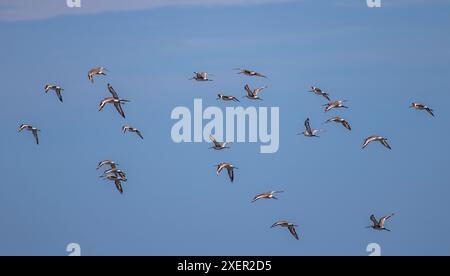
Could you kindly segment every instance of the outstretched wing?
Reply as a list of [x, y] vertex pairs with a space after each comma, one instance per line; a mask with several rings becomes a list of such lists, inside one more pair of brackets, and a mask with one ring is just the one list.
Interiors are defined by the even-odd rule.
[[218, 146], [219, 144], [215, 138], [211, 135], [210, 134], [209, 138], [212, 142], [212, 144], [213, 142], [215, 146]]
[[108, 89], [111, 94], [112, 94], [113, 98], [118, 99], [119, 99], [119, 98], [118, 94], [112, 86], [111, 84], [108, 84]]
[[367, 147], [374, 139], [374, 136], [369, 136], [371, 137], [366, 138], [362, 147], [363, 149]]
[[299, 237], [294, 226], [289, 226], [288, 228], [290, 232], [294, 237], [296, 240], [299, 240]]
[[246, 89], [247, 94], [249, 97], [253, 97], [254, 96], [253, 92], [250, 88], [248, 84], [245, 86], [245, 91]]
[[144, 138], [142, 134], [139, 130], [136, 130], [136, 134], [142, 139], [144, 139]]
[[115, 185], [118, 191], [122, 194], [123, 194], [123, 189], [121, 183], [122, 182], [118, 179], [115, 180]]
[[379, 223], [375, 216], [373, 215], [371, 215], [370, 219], [373, 223], [374, 226], [377, 226]]
[[228, 175], [232, 183], [233, 181], [234, 183], [234, 169], [230, 167], [227, 167]]
[[125, 114], [120, 103], [114, 103], [114, 105], [119, 114], [124, 118], [125, 118]]
[[393, 214], [391, 214], [391, 215], [383, 217], [380, 219], [380, 227], [383, 228], [384, 228], [384, 226], [387, 220], [391, 218], [391, 217], [395, 215]]
[[312, 130], [310, 124], [310, 120], [308, 117], [305, 122], [305, 127], [307, 131], [307, 132], [312, 133]]
[[391, 150], [392, 148], [391, 147], [385, 139], [381, 140], [381, 143], [387, 148]]
[[350, 125], [349, 122], [344, 120], [342, 123], [344, 126], [346, 128], [351, 131], [352, 130]]
[[37, 130], [35, 131], [33, 131], [33, 135], [35, 139], [37, 144], [39, 145], [39, 141], [38, 132]]
[[60, 101], [61, 102], [63, 102], [62, 94], [61, 93], [61, 89], [56, 89], [56, 94], [58, 98]]

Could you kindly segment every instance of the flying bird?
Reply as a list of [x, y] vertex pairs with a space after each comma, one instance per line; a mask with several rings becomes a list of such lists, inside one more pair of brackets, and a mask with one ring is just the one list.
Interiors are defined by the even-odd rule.
[[411, 103], [413, 104], [409, 107], [414, 109], [417, 110], [424, 110], [430, 114], [430, 115], [434, 117], [435, 116], [434, 114], [434, 110], [423, 104], [417, 103]]
[[313, 86], [311, 86], [311, 90], [308, 92], [311, 92], [317, 95], [323, 96], [325, 98], [330, 102], [331, 102], [331, 100], [328, 93], [325, 93], [321, 88]]
[[324, 105], [326, 108], [325, 107], [325, 112], [329, 112], [330, 111], [333, 109], [338, 108], [348, 108], [348, 107], [344, 105], [345, 100], [341, 100], [337, 101], [334, 101]]
[[126, 174], [126, 173], [121, 170], [120, 170], [117, 168], [110, 168], [112, 169], [105, 170], [103, 174], [99, 177], [104, 178], [105, 178], [111, 175], [113, 175], [121, 178], [122, 179], [127, 179]]
[[275, 223], [270, 227], [272, 228], [277, 227], [281, 227], [288, 228], [290, 232], [295, 239], [299, 240], [299, 237], [297, 233], [295, 228], [299, 226], [297, 225], [295, 225], [286, 221], [279, 221]]
[[252, 203], [253, 203], [261, 199], [273, 199], [277, 200], [279, 198], [275, 197], [275, 194], [282, 193], [284, 192], [282, 191], [270, 191], [272, 192], [268, 192], [256, 195], [252, 201]]
[[234, 70], [238, 70], [241, 71], [237, 74], [245, 74], [243, 75], [254, 77], [254, 76], [259, 77], [266, 78], [268, 77], [264, 75], [255, 71], [246, 69], [245, 69], [238, 68]]
[[45, 93], [47, 93], [51, 90], [55, 91], [55, 92], [57, 96], [61, 103], [63, 100], [61, 92], [65, 90], [59, 86], [51, 84], [47, 84], [45, 87]]
[[99, 105], [99, 111], [102, 111], [104, 107], [108, 104], [113, 104], [120, 115], [124, 118], [125, 118], [125, 114], [123, 110], [122, 105], [123, 104], [130, 102], [129, 100], [121, 99], [120, 99], [118, 94], [114, 89], [111, 84], [107, 84], [109, 92], [112, 94], [112, 97], [108, 97], [102, 100]]
[[392, 149], [390, 145], [388, 144], [387, 139], [381, 136], [374, 135], [369, 137], [365, 140], [362, 148], [364, 149], [372, 142], [378, 141], [379, 142], [384, 146], [389, 149], [391, 150]]
[[109, 71], [106, 68], [102, 67], [98, 67], [91, 69], [88, 73], [88, 80], [90, 80], [93, 84], [94, 82], [94, 76], [99, 75], [106, 75], [106, 73], [104, 72]]
[[211, 81], [213, 80], [209, 79], [209, 76], [212, 75], [206, 72], [194, 72], [194, 76], [189, 80], [202, 81]]
[[232, 183], [233, 181], [234, 183], [234, 169], [239, 169], [233, 166], [235, 165], [233, 165], [229, 163], [221, 163], [215, 166], [217, 168], [216, 173], [218, 177], [223, 169], [227, 169], [228, 175]]
[[325, 123], [328, 123], [333, 122], [342, 124], [344, 127], [350, 131], [352, 130], [350, 125], [349, 122], [342, 118], [337, 116], [337, 117], [332, 118], [326, 121]]
[[122, 194], [123, 194], [122, 182], [127, 182], [127, 180], [125, 179], [123, 179], [115, 175], [110, 175], [105, 177], [105, 179], [112, 181], [114, 181], [116, 187], [118, 191]]
[[218, 94], [218, 96], [217, 100], [227, 101], [231, 101], [240, 102], [236, 97], [232, 96], [227, 96], [222, 94]]
[[247, 94], [245, 97], [252, 100], [263, 100], [257, 95], [262, 92], [263, 92], [263, 90], [267, 88], [267, 86], [258, 88], [253, 90], [252, 91], [250, 87], [248, 84], [243, 88], [246, 90]]
[[23, 124], [19, 126], [19, 132], [23, 132], [21, 131], [26, 130], [31, 131], [35, 139], [37, 145], [39, 145], [39, 141], [38, 132], [42, 131], [30, 125], [26, 124]]
[[218, 142], [211, 134], [209, 137], [211, 141], [214, 145], [215, 146], [211, 147], [212, 149], [219, 150], [227, 149], [230, 147], [227, 147], [228, 144], [232, 144], [231, 143], [225, 142]]
[[299, 134], [299, 135], [303, 135], [302, 134], [307, 137], [314, 137], [319, 138], [318, 134], [317, 136], [316, 134], [321, 130], [313, 129], [311, 128], [310, 124], [310, 120], [311, 119], [307, 118], [304, 124], [305, 126], [305, 130], [304, 132]]
[[107, 97], [100, 102], [99, 107], [99, 111], [102, 111], [104, 107], [108, 104], [114, 104], [115, 107], [119, 114], [124, 118], [125, 118], [125, 114], [121, 105], [131, 101], [127, 100], [121, 99], [116, 99], [112, 97]]
[[144, 138], [141, 132], [136, 128], [132, 127], [128, 125], [124, 125], [122, 128], [123, 133], [130, 132], [136, 133], [141, 139], [145, 139]]
[[384, 231], [390, 231], [388, 232], [392, 231], [386, 228], [385, 227], [386, 221], [393, 217], [394, 215], [395, 214], [391, 214], [391, 215], [383, 217], [379, 220], [378, 221], [374, 215], [371, 215], [370, 219], [372, 222], [374, 224], [365, 228], [371, 228], [375, 230]]

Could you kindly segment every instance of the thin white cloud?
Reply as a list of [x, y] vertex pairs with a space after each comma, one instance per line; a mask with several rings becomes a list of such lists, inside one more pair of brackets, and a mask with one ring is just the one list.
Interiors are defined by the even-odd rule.
[[200, 5], [204, 6], [221, 5], [237, 5], [274, 4], [288, 2], [302, 1], [300, 0], [81, 0], [81, 8], [69, 8], [67, 4], [67, 0], [0, 0], [0, 21], [11, 21], [40, 20], [55, 17], [69, 15], [96, 14], [105, 12], [124, 11], [133, 11], [156, 8], [160, 7], [178, 5]]

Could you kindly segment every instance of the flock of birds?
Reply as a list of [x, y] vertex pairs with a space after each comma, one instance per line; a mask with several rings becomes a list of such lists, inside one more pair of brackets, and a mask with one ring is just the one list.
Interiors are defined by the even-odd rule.
[[[109, 166], [99, 177], [114, 182], [117, 190], [123, 195], [123, 190], [122, 183], [127, 181], [126, 173], [118, 168], [118, 164], [111, 160], [103, 160], [97, 164], [97, 170], [105, 166]], [[118, 94], [110, 83], [106, 87], [112, 96], [103, 99], [99, 105], [99, 111], [101, 111], [108, 105], [113, 105], [121, 117], [125, 118], [125, 113], [122, 106], [131, 101], [120, 98]], [[312, 86], [310, 92], [325, 98], [328, 102], [324, 105], [326, 113], [334, 109], [349, 108], [345, 104], [345, 100], [332, 101], [330, 95], [318, 87]], [[372, 223], [373, 224], [367, 227], [375, 230], [386, 231], [391, 231], [385, 227], [386, 222], [395, 214], [392, 214], [378, 219], [373, 215], [369, 216]], [[230, 181], [234, 183], [235, 177], [235, 171], [237, 167], [230, 163], [215, 164], [217, 177], [226, 169]], [[388, 139], [379, 135], [373, 135], [365, 138], [362, 148], [364, 149], [373, 142], [378, 142], [388, 149], [392, 149], [388, 143]], [[244, 88], [246, 95], [243, 97], [252, 100], [262, 100], [259, 96], [268, 86], [253, 89], [247, 84]], [[274, 223], [271, 227], [283, 227], [288, 229], [291, 234], [295, 239], [299, 240], [299, 236], [296, 230], [297, 225], [287, 221], [282, 220]], [[319, 138], [318, 134], [321, 130], [311, 128], [310, 119], [308, 118], [304, 122], [305, 130], [300, 135], [307, 137]], [[98, 67], [91, 69], [88, 73], [88, 80], [94, 83], [95, 76], [105, 76], [108, 71], [105, 67]], [[19, 128], [19, 132], [26, 130], [33, 134], [36, 144], [39, 144], [39, 133], [41, 130], [28, 124], [22, 124]], [[65, 90], [58, 85], [48, 84], [44, 88], [46, 93], [53, 90], [60, 102], [63, 102], [62, 92]], [[256, 195], [251, 203], [264, 199], [277, 199], [276, 195], [284, 191], [272, 191]], [[337, 116], [327, 120], [325, 123], [335, 123], [340, 124], [349, 131], [353, 130], [350, 123], [341, 117]], [[228, 142], [221, 142], [211, 135], [212, 149], [219, 151], [230, 148]], [[194, 80], [200, 82], [211, 82], [210, 74], [206, 72], [194, 72], [194, 76], [189, 80]], [[256, 71], [245, 69], [237, 69], [238, 73], [250, 77], [255, 77], [266, 78], [268, 77]], [[427, 112], [434, 117], [434, 111], [426, 105], [419, 103], [412, 103], [410, 108]], [[122, 128], [123, 133], [129, 132], [134, 133], [143, 140], [144, 138], [140, 130], [125, 124]], [[237, 97], [219, 93], [217, 99], [226, 102], [241, 102]]]
[[[331, 100], [330, 95], [318, 87], [312, 86], [310, 92], [325, 98], [328, 102], [324, 105], [326, 113], [334, 109], [348, 109], [349, 107], [345, 105], [346, 100]], [[370, 216], [371, 225], [367, 227], [375, 230], [384, 231], [391, 231], [385, 225], [388, 220], [394, 216], [394, 213], [377, 219], [374, 214]], [[259, 95], [268, 87], [266, 86], [252, 89], [247, 83], [244, 88], [246, 95], [243, 97], [252, 100], [262, 100]], [[391, 151], [392, 147], [387, 143], [388, 139], [379, 135], [373, 135], [366, 138], [363, 143], [362, 149], [364, 149], [373, 142], [378, 142]], [[221, 163], [216, 166], [216, 174], [219, 176], [222, 171], [226, 169], [231, 183], [235, 178], [235, 171], [237, 167], [230, 163]], [[299, 240], [299, 236], [296, 229], [299, 226], [288, 221], [282, 220], [274, 223], [271, 227], [283, 227], [288, 229], [291, 234], [295, 239]], [[321, 130], [312, 128], [309, 117], [304, 122], [305, 129], [300, 135], [307, 137], [314, 137], [319, 138], [318, 134]], [[332, 123], [340, 124], [349, 131], [353, 130], [350, 123], [339, 115], [326, 120], [325, 124]], [[272, 191], [256, 195], [252, 201], [252, 203], [262, 199], [277, 199], [276, 194], [283, 193], [283, 191]], [[217, 141], [217, 139], [210, 134], [210, 139], [213, 145], [211, 148], [215, 150], [221, 150], [228, 149], [230, 143]], [[190, 79], [201, 82], [208, 82], [213, 81], [208, 77], [213, 76], [206, 72], [194, 72], [194, 76]], [[267, 76], [256, 71], [245, 69], [235, 69], [241, 74], [251, 77], [256, 77], [267, 78]], [[434, 111], [426, 105], [414, 102], [410, 107], [416, 110], [421, 110], [427, 112], [434, 117]], [[219, 92], [217, 100], [221, 100], [227, 102], [241, 102], [236, 96], [220, 94]]]

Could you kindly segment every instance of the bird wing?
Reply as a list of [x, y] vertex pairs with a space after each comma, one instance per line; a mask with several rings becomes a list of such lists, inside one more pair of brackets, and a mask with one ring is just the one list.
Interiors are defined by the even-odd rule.
[[295, 239], [299, 240], [299, 237], [294, 226], [289, 226], [288, 228], [290, 232], [294, 237]]
[[266, 76], [260, 73], [256, 72], [254, 72], [254, 75], [259, 77], [268, 78]]
[[426, 111], [431, 115], [434, 117], [435, 117], [434, 112], [431, 108], [426, 108]]
[[286, 221], [279, 221], [275, 223], [270, 227], [274, 228], [275, 227], [287, 225], [289, 223]]
[[112, 94], [113, 98], [118, 99], [119, 99], [119, 98], [118, 94], [112, 86], [113, 85], [108, 84], [108, 89], [111, 94]]
[[122, 195], [123, 193], [123, 189], [121, 183], [121, 181], [117, 178], [116, 177], [115, 181], [114, 181], [117, 189]]
[[374, 139], [375, 137], [373, 136], [369, 136], [371, 137], [366, 138], [366, 140], [365, 140], [363, 145], [363, 149], [367, 147]]
[[19, 132], [23, 131], [24, 129], [29, 128], [29, 126], [25, 124], [21, 124], [23, 125], [20, 125], [19, 130]]
[[213, 142], [215, 146], [218, 146], [218, 143], [216, 139], [211, 135], [210, 134], [209, 138], [212, 142], [212, 144]]
[[58, 98], [60, 101], [61, 102], [63, 102], [62, 94], [61, 93], [61, 89], [56, 89], [56, 94]]
[[230, 167], [227, 167], [228, 175], [232, 183], [233, 181], [234, 183], [234, 169]]
[[114, 105], [116, 109], [123, 118], [125, 118], [125, 114], [120, 103], [114, 103]]
[[381, 140], [381, 142], [386, 148], [391, 149], [393, 149], [391, 147], [385, 139]]
[[310, 124], [310, 120], [308, 117], [305, 122], [305, 127], [307, 131], [307, 132], [312, 133], [312, 130]]
[[219, 175], [221, 171], [225, 168], [226, 165], [224, 164], [221, 164], [217, 165], [217, 175]]
[[37, 130], [33, 130], [33, 135], [35, 138], [37, 144], [39, 145], [39, 141], [38, 132]]
[[248, 84], [245, 86], [245, 91], [246, 89], [247, 94], [249, 97], [253, 97], [254, 96], [253, 92], [250, 88]]
[[143, 135], [142, 134], [139, 130], [137, 130], [135, 131], [138, 136], [142, 139], [144, 139]]
[[384, 226], [387, 220], [391, 218], [393, 215], [394, 217], [394, 214], [390, 214], [392, 215], [386, 216], [381, 218], [379, 223], [381, 228], [384, 228]]
[[328, 101], [332, 101], [331, 100], [328, 93], [322, 93], [323, 98], [324, 96]]
[[348, 121], [345, 120], [341, 123], [345, 126], [344, 127], [351, 131], [352, 130], [350, 125]]
[[255, 196], [252, 202], [256, 202], [256, 201], [261, 199], [266, 198], [268, 197], [268, 193], [261, 193], [263, 194], [259, 194]]
[[376, 226], [380, 223], [379, 222], [374, 215], [371, 215], [370, 219], [373, 223], [374, 226]]
[[255, 89], [253, 93], [255, 96], [262, 92], [264, 92], [262, 91], [268, 87], [261, 87], [256, 89]]

